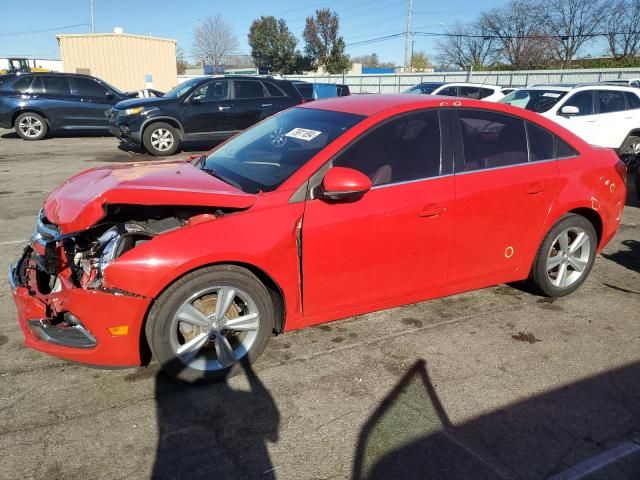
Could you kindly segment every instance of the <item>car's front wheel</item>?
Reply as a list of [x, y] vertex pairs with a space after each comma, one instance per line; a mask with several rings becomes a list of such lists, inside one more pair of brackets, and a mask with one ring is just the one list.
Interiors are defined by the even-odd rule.
[[576, 214], [568, 214], [561, 218], [547, 234], [539, 248], [532, 269], [530, 277], [534, 285], [543, 294], [552, 297], [559, 297], [574, 292], [586, 279], [594, 263], [597, 243], [597, 235], [591, 222], [584, 217]]
[[166, 156], [171, 155], [176, 152], [180, 144], [179, 132], [170, 124], [162, 122], [158, 122], [152, 124], [145, 129], [143, 136], [143, 144], [146, 150], [151, 154], [155, 156]]
[[268, 291], [256, 276], [244, 268], [228, 265], [219, 265], [205, 268], [191, 273], [178, 280], [161, 295], [150, 312], [145, 329], [146, 337], [153, 355], [165, 372], [181, 380], [191, 383], [221, 380], [239, 373], [242, 369], [241, 362], [253, 362], [263, 351], [272, 333], [274, 325], [274, 306]]
[[23, 139], [32, 141], [39, 140], [45, 137], [48, 130], [48, 126], [45, 119], [39, 114], [32, 112], [26, 112], [21, 114], [16, 118], [14, 126], [16, 133]]

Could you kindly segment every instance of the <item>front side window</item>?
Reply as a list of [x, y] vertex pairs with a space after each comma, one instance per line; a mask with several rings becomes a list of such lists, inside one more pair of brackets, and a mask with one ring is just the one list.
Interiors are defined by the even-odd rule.
[[87, 78], [79, 77], [70, 78], [74, 94], [78, 96], [98, 98], [105, 98], [108, 91], [108, 89], [94, 80]]
[[625, 101], [624, 92], [620, 91], [610, 90], [600, 90], [598, 93], [598, 97], [599, 113], [609, 113], [621, 111], [625, 110], [626, 106]]
[[452, 87], [447, 87], [443, 89], [435, 95], [450, 96], [458, 96], [458, 91], [457, 87], [451, 86]]
[[242, 99], [261, 98], [265, 97], [265, 93], [262, 85], [260, 82], [251, 80], [234, 80], [234, 97], [237, 99]]
[[360, 171], [370, 178], [374, 186], [429, 178], [440, 175], [441, 169], [441, 158], [439, 113], [435, 109], [404, 115], [385, 123], [366, 134], [349, 147], [334, 160], [333, 165], [352, 168]]
[[199, 166], [205, 171], [246, 192], [255, 193], [274, 190], [321, 150], [365, 118], [360, 115], [307, 108], [293, 108], [273, 116], [238, 135], [215, 150], [203, 161], [199, 161]]
[[202, 81], [202, 78], [193, 78], [195, 79], [188, 80], [180, 84], [172, 89], [168, 92], [163, 95], [164, 98], [178, 98], [183, 96], [189, 91], [196, 85]]
[[20, 93], [25, 93], [29, 91], [30, 91], [31, 85], [33, 80], [33, 76], [26, 76], [21, 78], [20, 78], [16, 81], [13, 84], [13, 90], [14, 90]]
[[42, 76], [45, 92], [51, 95], [70, 95], [71, 93], [68, 79], [67, 77], [51, 76]]
[[228, 95], [228, 81], [224, 80], [218, 80], [206, 84], [199, 88], [192, 94], [191, 99], [203, 102], [210, 101], [218, 101], [227, 99]]
[[593, 107], [593, 98], [592, 91], [582, 91], [576, 93], [569, 98], [568, 98], [563, 107], [568, 106], [573, 106], [579, 108], [579, 113], [575, 116], [593, 115], [594, 112]]
[[457, 114], [461, 135], [464, 160], [464, 171], [472, 171], [524, 163], [528, 163], [528, 152], [524, 121], [518, 118], [498, 113], [476, 110], [458, 110]]

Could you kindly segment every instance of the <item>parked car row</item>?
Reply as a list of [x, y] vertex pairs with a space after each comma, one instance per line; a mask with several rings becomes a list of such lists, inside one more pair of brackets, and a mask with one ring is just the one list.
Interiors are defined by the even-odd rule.
[[225, 139], [273, 114], [306, 101], [327, 97], [350, 95], [348, 85], [304, 83], [269, 77], [237, 76], [200, 77], [185, 82], [166, 93], [150, 90], [125, 93], [99, 79], [87, 75], [56, 73], [26, 73], [0, 76], [0, 128], [13, 128], [20, 137], [26, 140], [39, 140], [50, 134], [62, 131], [108, 131], [125, 141], [143, 147], [152, 155], [170, 155], [178, 150], [182, 142], [190, 140], [220, 140]]

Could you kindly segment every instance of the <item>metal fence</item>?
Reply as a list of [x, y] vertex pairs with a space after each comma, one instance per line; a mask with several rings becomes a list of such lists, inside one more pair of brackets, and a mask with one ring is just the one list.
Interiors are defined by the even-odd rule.
[[[596, 82], [626, 78], [640, 78], [640, 68], [628, 68], [626, 69], [587, 69], [565, 70], [498, 71], [452, 72], [401, 74], [357, 75], [287, 75], [287, 79], [327, 83], [339, 83], [349, 85], [351, 93], [398, 93], [418, 83], [425, 82], [467, 82], [482, 83], [492, 85], [520, 87], [536, 84], [557, 83], [579, 83]], [[178, 83], [199, 76], [197, 75], [179, 75]]]

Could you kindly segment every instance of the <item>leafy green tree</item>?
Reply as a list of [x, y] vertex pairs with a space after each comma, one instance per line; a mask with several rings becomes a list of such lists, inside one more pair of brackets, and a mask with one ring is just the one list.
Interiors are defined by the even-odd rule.
[[292, 73], [297, 69], [296, 60], [296, 51], [297, 39], [289, 30], [284, 19], [277, 19], [272, 16], [262, 16], [252, 22], [248, 36], [248, 42], [251, 48], [251, 55], [257, 66], [269, 66], [273, 71], [283, 73]]
[[413, 71], [419, 72], [423, 72], [427, 70], [430, 66], [428, 58], [423, 51], [419, 51], [414, 53], [412, 59], [411, 64]]
[[337, 14], [329, 9], [321, 9], [315, 11], [315, 16], [311, 17], [307, 17], [303, 37], [305, 41], [305, 52], [314, 62], [317, 66], [321, 66], [329, 73], [342, 73], [350, 68], [351, 62], [349, 58], [344, 52], [346, 45], [342, 37], [338, 36], [339, 26], [339, 19]]

